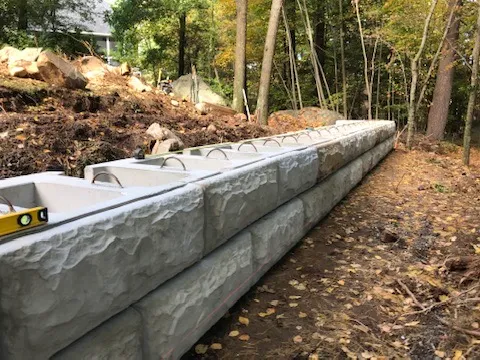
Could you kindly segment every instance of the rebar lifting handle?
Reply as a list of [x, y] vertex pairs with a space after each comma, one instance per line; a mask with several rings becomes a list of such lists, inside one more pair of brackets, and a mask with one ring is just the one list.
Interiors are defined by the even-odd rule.
[[249, 141], [245, 142], [244, 142], [241, 144], [240, 145], [237, 149], [237, 151], [241, 151], [240, 150], [243, 145], [251, 145], [255, 150], [255, 152], [259, 152], [258, 151], [257, 147], [251, 142]]
[[99, 176], [101, 176], [105, 175], [113, 178], [119, 186], [120, 188], [124, 188], [120, 181], [119, 180], [117, 176], [109, 172], [98, 172], [93, 178], [91, 182], [93, 184], [95, 184], [95, 182]]
[[164, 158], [163, 162], [160, 167], [161, 168], [163, 168], [166, 164], [167, 161], [171, 159], [178, 161], [182, 166], [184, 171], [186, 171], [187, 170], [185, 165], [182, 160], [177, 157], [173, 156], [165, 158]]
[[282, 147], [281, 143], [279, 142], [275, 139], [266, 139], [263, 144], [264, 145], [265, 145], [270, 142], [274, 142], [274, 143], [278, 144], [279, 147]]
[[215, 148], [211, 150], [207, 153], [206, 158], [209, 158], [209, 155], [213, 152], [217, 151], [222, 153], [227, 161], [228, 160], [229, 160], [227, 155], [222, 149], [218, 148]]
[[298, 140], [295, 136], [291, 135], [285, 135], [287, 136], [283, 136], [282, 139], [282, 144], [286, 138], [293, 138], [297, 144], [298, 142]]
[[1, 200], [8, 206], [9, 210], [9, 212], [16, 212], [16, 211], [12, 203], [6, 198], [5, 197], [0, 195], [0, 200]]

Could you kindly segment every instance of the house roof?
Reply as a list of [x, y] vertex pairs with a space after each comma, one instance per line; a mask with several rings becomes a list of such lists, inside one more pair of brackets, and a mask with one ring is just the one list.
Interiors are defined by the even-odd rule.
[[111, 10], [111, 5], [114, 0], [100, 0], [94, 2], [96, 6], [93, 14], [92, 15], [92, 21], [84, 22], [86, 21], [81, 20], [79, 16], [75, 14], [72, 14], [71, 19], [75, 22], [81, 23], [85, 30], [83, 33], [85, 33], [103, 36], [112, 36], [112, 30], [109, 25], [105, 19], [105, 13]]

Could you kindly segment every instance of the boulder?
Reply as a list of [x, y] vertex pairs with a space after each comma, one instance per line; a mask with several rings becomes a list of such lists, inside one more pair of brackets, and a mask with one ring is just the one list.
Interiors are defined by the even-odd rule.
[[175, 139], [168, 139], [164, 141], [161, 141], [157, 140], [151, 152], [152, 155], [156, 155], [166, 153], [172, 151], [178, 151], [183, 149], [184, 147], [183, 143], [179, 140]]
[[20, 66], [18, 66], [8, 67], [10, 76], [18, 77], [22, 78], [27, 77], [28, 74], [25, 68]]
[[0, 63], [4, 63], [9, 61], [10, 56], [15, 56], [19, 53], [22, 52], [14, 47], [6, 46], [0, 50]]
[[41, 77], [44, 81], [54, 85], [63, 86], [72, 89], [83, 89], [87, 86], [88, 81], [76, 67], [62, 58], [50, 51], [43, 51], [40, 55], [37, 61], [37, 66]]
[[108, 70], [108, 66], [100, 58], [93, 56], [85, 56], [85, 57], [78, 59], [72, 63], [88, 80], [92, 80], [100, 78], [101, 79], [103, 78]]
[[152, 154], [160, 154], [172, 151], [176, 151], [184, 149], [184, 143], [170, 130], [166, 128], [162, 127], [157, 123], [154, 123], [147, 129], [146, 134], [156, 141], [152, 149]]
[[8, 61], [9, 65], [20, 61], [33, 62], [37, 61], [37, 60], [42, 52], [42, 48], [25, 48], [24, 50], [20, 51], [14, 51], [11, 53], [9, 55]]
[[120, 74], [123, 76], [130, 75], [131, 73], [131, 69], [130, 65], [126, 62], [125, 62], [121, 64], [120, 69]]
[[287, 110], [276, 112], [270, 115], [268, 122], [269, 126], [274, 127], [282, 132], [296, 131], [308, 127], [316, 127], [334, 125], [336, 121], [342, 119], [343, 115], [333, 111], [314, 107], [308, 107], [298, 111]]
[[152, 90], [152, 88], [148, 85], [144, 84], [139, 78], [135, 76], [131, 76], [128, 82], [128, 86], [134, 90], [140, 92], [148, 92]]
[[233, 116], [237, 114], [237, 112], [229, 107], [205, 102], [200, 102], [195, 105], [195, 107], [200, 114], [204, 115], [210, 113], [211, 113], [222, 116]]
[[9, 63], [8, 67], [9, 73], [12, 76], [24, 78], [31, 78], [41, 80], [39, 70], [36, 62], [32, 62], [28, 61], [19, 60], [12, 63]]
[[[226, 105], [227, 103], [225, 99], [221, 96], [216, 93], [205, 83], [201, 77], [197, 75], [198, 83], [198, 88], [199, 92], [198, 101], [203, 102], [220, 105]], [[193, 75], [190, 74], [182, 76], [172, 83], [173, 91], [177, 97], [186, 99], [191, 102], [191, 98], [193, 86], [193, 81], [192, 76]]]

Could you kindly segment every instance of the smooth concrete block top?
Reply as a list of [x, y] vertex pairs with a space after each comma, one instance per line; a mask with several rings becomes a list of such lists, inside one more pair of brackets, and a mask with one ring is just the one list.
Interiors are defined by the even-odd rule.
[[252, 236], [253, 256], [254, 262], [255, 282], [274, 264], [288, 252], [300, 239], [304, 234], [304, 210], [302, 201], [298, 199], [293, 199], [248, 227], [246, 230], [250, 232]]
[[88, 333], [80, 339], [53, 356], [52, 360], [140, 360], [142, 359], [142, 330], [141, 318], [138, 312], [129, 308], [103, 323], [100, 326]]
[[71, 223], [65, 224], [41, 233], [24, 237], [0, 246], [0, 356], [1, 360], [16, 359], [42, 359], [47, 358], [115, 314], [124, 309], [202, 257], [204, 242], [203, 233], [204, 215], [203, 192], [193, 184], [162, 195], [140, 201]]
[[317, 152], [315, 148], [309, 148], [305, 150], [291, 152], [276, 158], [275, 160], [278, 161], [278, 174], [279, 184], [278, 205], [282, 204], [315, 185], [317, 181], [317, 176], [319, 165], [319, 161]]
[[144, 327], [144, 359], [148, 360], [169, 359], [177, 359], [186, 351], [213, 325], [220, 319], [227, 310], [231, 306], [248, 290], [251, 284], [252, 268], [252, 252], [251, 237], [248, 232], [242, 232], [227, 243], [210, 254], [200, 262], [169, 281], [134, 305], [142, 316]]
[[252, 223], [277, 207], [278, 197], [278, 164], [274, 157], [274, 160], [267, 159], [252, 165], [201, 181], [196, 183], [203, 188], [205, 196], [205, 254], [207, 254]]

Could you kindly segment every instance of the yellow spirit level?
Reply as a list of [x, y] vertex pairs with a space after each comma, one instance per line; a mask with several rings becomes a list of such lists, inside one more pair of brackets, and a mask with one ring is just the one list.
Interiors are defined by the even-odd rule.
[[23, 230], [28, 229], [42, 225], [48, 223], [48, 212], [47, 208], [41, 207], [37, 207], [35, 208], [29, 209], [16, 212], [11, 212], [0, 216], [0, 236], [1, 236], [17, 232]]

